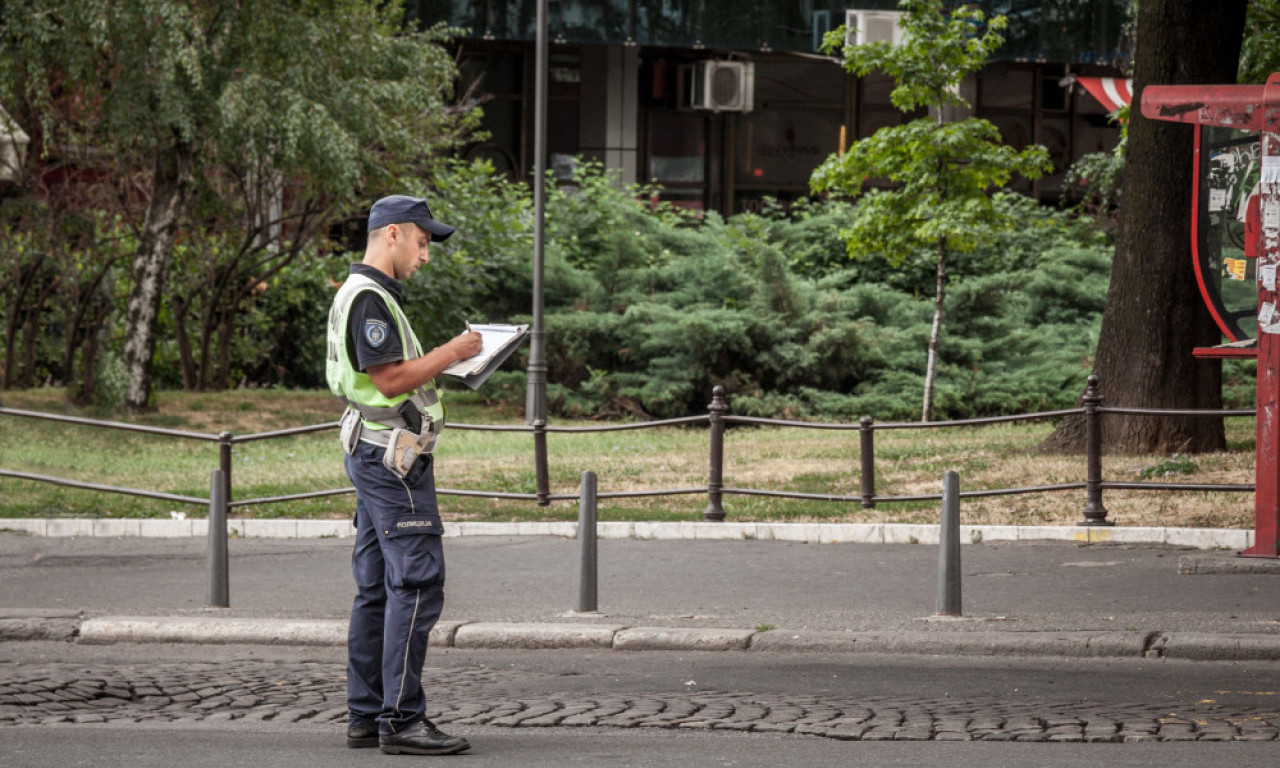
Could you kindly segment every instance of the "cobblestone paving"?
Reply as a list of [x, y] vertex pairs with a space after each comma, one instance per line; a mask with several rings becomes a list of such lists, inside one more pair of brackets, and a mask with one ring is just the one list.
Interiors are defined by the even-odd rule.
[[[1280, 712], [1275, 708], [1226, 707], [1212, 702], [1190, 702], [1174, 711], [1142, 703], [1100, 705], [1096, 702], [1012, 703], [998, 699], [972, 700], [873, 697], [864, 699], [719, 692], [594, 696], [572, 693], [513, 699], [503, 692], [504, 684], [522, 678], [525, 673], [476, 666], [439, 671], [428, 668], [425, 683], [450, 709], [427, 714], [438, 723], [516, 727], [647, 727], [795, 733], [846, 740], [958, 740], [1088, 742], [1277, 740]], [[0, 726], [74, 723], [235, 721], [345, 723], [345, 668], [332, 663], [269, 663], [248, 661], [217, 664], [162, 664], [96, 668], [83, 664], [0, 665]]]

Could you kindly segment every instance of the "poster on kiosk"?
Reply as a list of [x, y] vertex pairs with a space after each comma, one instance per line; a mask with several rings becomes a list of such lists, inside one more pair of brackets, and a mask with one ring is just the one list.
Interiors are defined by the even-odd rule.
[[1280, 261], [1280, 73], [1274, 73], [1264, 85], [1152, 85], [1144, 89], [1141, 99], [1142, 114], [1150, 119], [1188, 123], [1196, 126], [1193, 159], [1196, 170], [1191, 231], [1196, 274], [1203, 300], [1227, 340], [1222, 345], [1194, 350], [1198, 357], [1257, 357], [1257, 384], [1255, 514], [1254, 544], [1240, 554], [1255, 557], [1280, 558], [1280, 291], [1276, 282]]

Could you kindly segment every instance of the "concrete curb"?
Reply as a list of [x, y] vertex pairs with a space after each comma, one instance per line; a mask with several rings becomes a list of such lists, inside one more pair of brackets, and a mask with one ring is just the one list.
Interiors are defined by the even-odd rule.
[[1183, 632], [1158, 635], [1154, 640], [1149, 654], [1167, 658], [1177, 658], [1194, 660], [1280, 660], [1280, 636], [1248, 634], [1223, 634]]
[[86, 644], [107, 644], [130, 642], [233, 644], [238, 643], [274, 645], [345, 645], [347, 641], [347, 620], [237, 619], [224, 618], [128, 617], [103, 617], [89, 619], [80, 624], [78, 642]]
[[[799, 631], [776, 629], [755, 634], [751, 642], [751, 650], [881, 653], [903, 653], [929, 655], [1046, 656], [1095, 657], [1141, 657], [1146, 655], [1152, 633], [1067, 631], [1013, 632], [970, 631], [958, 632], [865, 632]], [[1280, 653], [1280, 636], [1276, 636], [1274, 647]]]
[[[907, 654], [926, 655], [1170, 658], [1193, 660], [1280, 660], [1280, 634], [1226, 634], [1144, 631], [878, 631], [846, 632], [824, 630], [661, 627], [627, 627], [620, 625], [507, 623], [454, 621], [439, 623], [432, 631], [430, 646], [469, 649], [591, 649], [625, 651], [726, 651]], [[0, 615], [0, 641], [62, 640], [91, 644], [142, 643], [261, 644], [269, 645], [346, 646], [347, 620], [267, 619], [181, 617], [116, 617], [80, 618]]]
[[620, 626], [606, 626], [567, 624], [473, 623], [459, 627], [452, 642], [452, 647], [465, 648], [548, 649], [589, 648], [606, 649], [611, 647], [616, 633], [624, 628]]
[[633, 651], [672, 650], [705, 651], [746, 650], [756, 631], [747, 629], [712, 628], [647, 627], [636, 627], [622, 630], [615, 634], [613, 645], [614, 650]]
[[[734, 539], [820, 543], [899, 543], [938, 544], [938, 524], [823, 523], [687, 522], [600, 522], [596, 528], [599, 539]], [[1139, 543], [1172, 545], [1203, 549], [1243, 550], [1253, 545], [1253, 530], [1135, 527], [961, 525], [961, 543], [979, 543], [999, 541], [1072, 541], [1080, 543]], [[100, 518], [9, 518], [0, 520], [0, 529], [42, 537], [139, 537], [176, 538], [208, 536], [206, 519], [177, 520]], [[251, 538], [345, 538], [355, 534], [349, 520], [228, 519], [230, 535]], [[541, 536], [576, 537], [577, 522], [449, 522], [445, 524], [445, 536]]]
[[1178, 573], [1185, 575], [1220, 574], [1280, 574], [1280, 560], [1265, 558], [1243, 557], [1234, 557], [1221, 554], [1204, 554], [1198, 553], [1179, 557]]
[[80, 623], [79, 619], [35, 618], [0, 618], [0, 641], [37, 641], [50, 640], [67, 641], [74, 640], [78, 633]]

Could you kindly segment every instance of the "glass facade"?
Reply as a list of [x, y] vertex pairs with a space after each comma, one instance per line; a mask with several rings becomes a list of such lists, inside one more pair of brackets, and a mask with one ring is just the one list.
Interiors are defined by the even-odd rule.
[[[824, 33], [843, 24], [846, 9], [894, 10], [897, 0], [548, 0], [548, 35], [554, 42], [571, 44], [621, 44], [698, 49], [815, 52]], [[1122, 65], [1130, 54], [1122, 44], [1126, 0], [987, 0], [968, 4], [1009, 19], [1005, 44], [997, 54], [997, 60]], [[533, 41], [536, 31], [536, 0], [409, 0], [409, 15], [424, 25], [442, 21], [467, 29], [468, 39]]]
[[[593, 157], [622, 172], [624, 180], [659, 184], [663, 198], [683, 207], [729, 214], [758, 208], [767, 196], [785, 202], [806, 195], [811, 172], [827, 157], [882, 128], [924, 115], [905, 115], [891, 104], [892, 79], [878, 74], [854, 78], [832, 57], [812, 55], [824, 32], [843, 23], [846, 4], [814, 0], [596, 0], [549, 0], [548, 166], [561, 180], [569, 178], [576, 156]], [[977, 116], [991, 120], [1011, 146], [1045, 145], [1053, 158], [1055, 172], [1037, 182], [1015, 181], [1014, 188], [1043, 200], [1059, 199], [1065, 167], [1085, 153], [1111, 150], [1119, 136], [1101, 105], [1071, 85], [1070, 74], [1119, 74], [1102, 62], [1123, 56], [1117, 45], [1125, 0], [991, 0], [980, 5], [1009, 17], [1008, 40], [1001, 54], [962, 90]], [[526, 178], [532, 169], [535, 0], [415, 0], [408, 12], [423, 25], [444, 21], [468, 30], [458, 43], [461, 78], [459, 90], [482, 107], [487, 138], [466, 148], [467, 157], [485, 157], [516, 178]], [[750, 62], [754, 102], [749, 111], [716, 110], [691, 102], [687, 85], [691, 69], [707, 62]], [[895, 0], [855, 0], [856, 6], [870, 10], [895, 8]]]

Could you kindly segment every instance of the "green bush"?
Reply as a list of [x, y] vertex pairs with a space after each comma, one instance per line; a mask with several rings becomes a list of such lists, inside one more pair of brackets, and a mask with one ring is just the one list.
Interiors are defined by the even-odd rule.
[[[570, 416], [633, 414], [660, 418], [705, 412], [713, 385], [726, 386], [736, 413], [812, 418], [916, 419], [923, 378], [933, 279], [931, 254], [910, 254], [897, 269], [888, 257], [849, 261], [838, 230], [851, 205], [837, 201], [801, 201], [788, 212], [770, 203], [762, 213], [695, 221], [667, 209], [653, 210], [643, 189], [622, 187], [593, 163], [579, 164], [571, 186], [553, 189], [549, 206], [546, 314], [549, 394], [552, 413]], [[1075, 402], [1088, 372], [1109, 273], [1109, 245], [1087, 222], [1014, 195], [1000, 195], [995, 204], [1016, 216], [1020, 224], [984, 234], [981, 247], [954, 260], [936, 409], [938, 417], [962, 417], [1066, 407]]]
[[[801, 200], [787, 210], [769, 203], [762, 213], [698, 218], [653, 202], [647, 188], [622, 186], [595, 163], [583, 162], [568, 186], [550, 184], [544, 285], [549, 408], [558, 417], [670, 417], [705, 412], [714, 385], [725, 386], [735, 414], [855, 421], [865, 414], [882, 421], [918, 419], [932, 309], [933, 255], [909, 254], [896, 269], [886, 255], [850, 260], [838, 232], [853, 207], [848, 202]], [[994, 201], [1019, 224], [983, 234], [974, 253], [953, 254], [935, 405], [936, 418], [957, 418], [1071, 407], [1090, 369], [1109, 277], [1110, 245], [1085, 219], [1006, 193]], [[425, 345], [439, 344], [460, 330], [464, 320], [528, 322], [531, 308], [532, 206], [527, 186], [504, 180], [484, 164], [448, 162], [410, 191], [429, 195], [440, 218], [458, 226], [458, 232], [407, 285], [407, 309]], [[266, 386], [322, 386], [323, 326], [334, 286], [361, 253], [304, 254], [242, 307], [232, 351], [235, 379]], [[106, 222], [88, 223], [98, 253], [116, 253], [118, 266], [102, 289], [116, 319], [125, 308], [127, 240]], [[485, 399], [523, 406], [527, 345], [478, 392]], [[59, 377], [66, 340], [58, 336], [60, 302], [45, 303], [48, 320], [36, 351], [36, 375]], [[1224, 394], [1228, 407], [1252, 407], [1253, 361], [1229, 361], [1224, 368]], [[94, 375], [97, 398], [107, 404], [117, 397], [112, 373], [122, 340], [105, 331]], [[162, 308], [158, 376], [166, 386], [179, 386], [171, 308]], [[57, 239], [9, 228], [8, 249]], [[79, 272], [62, 277], [69, 290]], [[24, 264], [13, 255], [10, 271]]]

